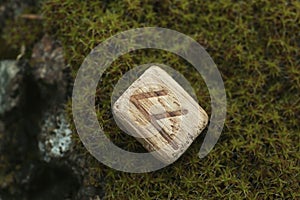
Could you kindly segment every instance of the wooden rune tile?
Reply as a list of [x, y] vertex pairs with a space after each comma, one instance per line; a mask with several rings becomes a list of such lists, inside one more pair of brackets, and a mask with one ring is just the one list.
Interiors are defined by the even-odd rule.
[[166, 72], [158, 66], [151, 66], [135, 81], [132, 83], [113, 105], [113, 111], [117, 121], [147, 149], [151, 154], [164, 163], [171, 163], [178, 159], [187, 149], [195, 139], [203, 130], [206, 126], [208, 122], [208, 117], [206, 113], [190, 95]]

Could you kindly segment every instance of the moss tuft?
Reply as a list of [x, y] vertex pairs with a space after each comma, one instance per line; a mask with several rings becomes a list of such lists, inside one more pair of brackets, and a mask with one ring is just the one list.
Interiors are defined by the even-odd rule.
[[[49, 0], [43, 7], [47, 31], [53, 33], [63, 44], [68, 64], [70, 64], [74, 77], [84, 58], [96, 45], [116, 33], [133, 28], [149, 26], [156, 26], [170, 28], [191, 36], [206, 48], [218, 66], [224, 80], [228, 99], [226, 124], [219, 142], [208, 156], [201, 160], [196, 156], [202, 139], [198, 139], [176, 163], [162, 170], [145, 174], [131, 174], [118, 172], [103, 165], [90, 156], [81, 144], [79, 138], [75, 136], [78, 154], [86, 154], [89, 175], [86, 179], [86, 185], [98, 185], [103, 174], [106, 181], [106, 199], [217, 199], [226, 197], [232, 199], [247, 198], [251, 199], [282, 198], [295, 199], [300, 198], [299, 193], [299, 159], [299, 135], [300, 95], [300, 74], [299, 39], [300, 7], [299, 1], [291, 1], [277, 0], [275, 4], [267, 0], [253, 1], [247, 3], [231, 1], [177, 1], [165, 0], [161, 1], [139, 0], [105, 1]], [[176, 69], [184, 75], [194, 88], [201, 104], [206, 110], [210, 110], [209, 94], [203, 81], [193, 70], [187, 70], [188, 64], [174, 55], [154, 50], [143, 50], [124, 55], [110, 66], [98, 87], [99, 93], [97, 97], [98, 118], [109, 136], [119, 145], [134, 150], [141, 150], [135, 140], [125, 135], [115, 126], [110, 113], [110, 95], [119, 78], [128, 70], [137, 65], [152, 62], [163, 63]]]

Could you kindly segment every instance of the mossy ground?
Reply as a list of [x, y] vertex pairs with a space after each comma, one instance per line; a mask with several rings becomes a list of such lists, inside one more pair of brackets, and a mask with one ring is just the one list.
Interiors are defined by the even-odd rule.
[[[118, 32], [139, 27], [156, 26], [174, 29], [190, 36], [203, 45], [214, 60], [222, 75], [225, 85], [227, 97], [227, 116], [224, 130], [217, 144], [207, 157], [199, 159], [197, 154], [203, 138], [198, 138], [185, 154], [175, 163], [161, 170], [145, 174], [131, 174], [116, 171], [105, 166], [92, 157], [83, 146], [75, 134], [76, 150], [80, 155], [84, 154], [89, 164], [85, 184], [97, 186], [101, 184], [102, 176], [105, 176], [105, 199], [112, 199], [269, 199], [277, 198], [294, 199], [300, 198], [300, 162], [299, 143], [300, 125], [300, 58], [299, 53], [300, 39], [300, 1], [266, 0], [243, 2], [226, 0], [222, 1], [189, 1], [151, 0], [93, 1], [65, 0], [48, 0], [43, 8], [46, 31], [55, 35], [63, 44], [67, 62], [70, 66], [74, 77], [84, 58], [96, 45]], [[99, 121], [113, 141], [122, 147], [136, 151], [142, 151], [141, 147], [135, 140], [124, 134], [115, 126], [110, 111], [110, 96], [117, 81], [127, 70], [140, 64], [153, 62], [167, 64], [182, 73], [194, 88], [200, 103], [210, 114], [210, 101], [209, 94], [203, 81], [185, 61], [172, 54], [155, 50], [143, 50], [131, 53], [121, 57], [107, 70], [98, 88], [97, 103]]]

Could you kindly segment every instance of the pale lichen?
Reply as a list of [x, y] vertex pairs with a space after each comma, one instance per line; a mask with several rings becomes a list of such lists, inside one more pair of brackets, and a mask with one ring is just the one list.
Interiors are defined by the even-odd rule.
[[71, 136], [72, 132], [67, 121], [65, 113], [61, 112], [57, 114], [55, 113], [47, 113], [45, 116], [43, 123], [38, 145], [41, 152], [43, 156], [43, 160], [47, 162], [51, 161], [54, 158], [59, 158], [64, 156], [66, 152], [70, 150], [71, 145], [72, 141], [71, 140]]

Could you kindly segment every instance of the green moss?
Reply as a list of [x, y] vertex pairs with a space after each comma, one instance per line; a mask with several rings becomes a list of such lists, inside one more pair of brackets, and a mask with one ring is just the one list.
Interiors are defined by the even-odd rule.
[[[198, 138], [188, 151], [175, 163], [162, 170], [145, 174], [131, 174], [118, 172], [103, 165], [90, 156], [76, 136], [78, 154], [86, 156], [89, 171], [85, 183], [97, 186], [101, 180], [101, 176], [105, 176], [106, 199], [212, 199], [229, 198], [236, 199], [247, 198], [251, 199], [282, 198], [299, 199], [299, 173], [299, 132], [300, 98], [298, 94], [300, 89], [299, 35], [300, 9], [300, 1], [288, 1], [278, 0], [273, 3], [267, 0], [253, 1], [246, 3], [226, 0], [218, 2], [210, 1], [168, 1], [133, 0], [93, 2], [74, 0], [50, 0], [43, 8], [48, 31], [54, 34], [63, 44], [67, 61], [70, 65], [74, 76], [86, 55], [99, 43], [118, 32], [137, 27], [158, 26], [176, 30], [191, 36], [206, 48], [218, 66], [224, 80], [228, 99], [226, 124], [220, 139], [208, 156], [201, 160], [196, 156], [203, 138]], [[139, 64], [153, 62], [163, 63], [171, 66], [183, 74], [195, 89], [200, 103], [206, 110], [210, 111], [210, 101], [208, 92], [202, 79], [192, 70], [187, 70], [188, 64], [174, 55], [154, 50], [143, 50], [128, 54], [118, 59], [107, 71], [98, 87], [99, 92], [97, 96], [98, 118], [109, 136], [119, 145], [125, 148], [137, 151], [143, 150], [136, 141], [123, 133], [115, 126], [110, 113], [110, 96], [113, 86], [126, 71]]]

